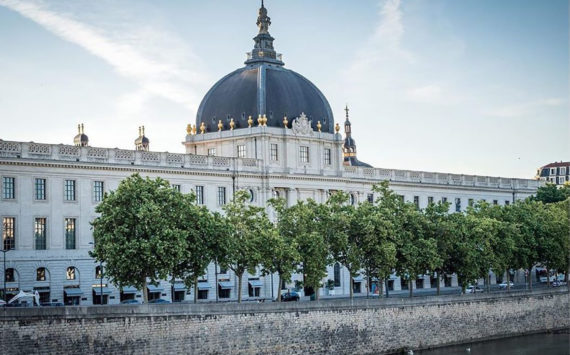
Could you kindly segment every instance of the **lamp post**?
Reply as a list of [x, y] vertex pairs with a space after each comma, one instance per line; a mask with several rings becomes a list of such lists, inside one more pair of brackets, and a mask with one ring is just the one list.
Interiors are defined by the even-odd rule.
[[[100, 281], [100, 305], [103, 305], [103, 271], [102, 260], [99, 261]], [[93, 242], [89, 242], [90, 245], [94, 245], [92, 246], [95, 247], [95, 243]]]
[[3, 254], [3, 273], [4, 277], [3, 284], [3, 295], [4, 301], [6, 301], [7, 303], [6, 286], [6, 278], [7, 280], [6, 273], [6, 253], [12, 249], [3, 249], [1, 250], [0, 250]]

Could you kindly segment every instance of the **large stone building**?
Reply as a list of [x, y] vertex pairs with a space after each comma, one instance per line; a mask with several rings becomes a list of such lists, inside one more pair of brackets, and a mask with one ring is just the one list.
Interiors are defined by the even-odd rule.
[[[443, 200], [451, 203], [450, 212], [463, 211], [472, 201], [483, 200], [502, 205], [525, 198], [536, 191], [539, 182], [534, 180], [375, 168], [358, 160], [347, 109], [344, 125], [344, 139], [327, 100], [317, 87], [300, 74], [285, 68], [281, 57], [275, 50], [268, 29], [271, 22], [262, 4], [257, 21], [259, 32], [255, 38], [255, 45], [243, 67], [229, 74], [216, 83], [205, 96], [198, 110], [195, 124], [188, 125], [183, 154], [151, 151], [149, 139], [141, 126], [133, 151], [92, 146], [81, 124], [73, 145], [58, 145], [0, 140], [0, 169], [1, 187], [0, 214], [6, 262], [6, 287], [8, 293], [37, 290], [43, 301], [89, 304], [102, 302], [113, 304], [125, 299], [141, 297], [140, 291], [133, 288], [117, 289], [103, 276], [102, 280], [99, 266], [89, 255], [93, 241], [90, 223], [96, 216], [95, 208], [106, 192], [116, 189], [121, 180], [134, 173], [166, 179], [183, 193], [196, 191], [198, 203], [219, 211], [237, 189], [248, 189], [252, 203], [264, 207], [272, 196], [282, 196], [291, 205], [302, 199], [310, 198], [323, 203], [331, 191], [342, 190], [350, 194], [352, 204], [374, 199], [371, 185], [389, 179], [392, 190], [424, 209], [430, 202]], [[280, 288], [273, 275], [245, 274], [243, 287], [239, 289], [232, 271], [217, 269], [211, 264], [199, 284], [199, 300], [236, 299], [239, 291], [245, 299], [274, 298]], [[193, 293], [178, 282], [163, 281], [158, 287], [150, 286], [151, 297], [172, 300], [193, 299]], [[325, 280], [334, 280], [336, 294], [349, 294], [349, 273], [337, 265], [331, 265]], [[432, 275], [424, 275], [412, 287], [423, 288], [436, 287]], [[355, 293], [366, 292], [365, 279], [358, 277], [353, 280]], [[398, 290], [407, 286], [394, 274], [389, 283], [389, 289]], [[440, 281], [443, 287], [457, 284], [455, 277]]]
[[565, 162], [561, 161], [548, 164], [537, 169], [536, 179], [539, 180], [554, 184], [558, 186], [562, 186], [569, 182], [570, 182], [570, 162]]

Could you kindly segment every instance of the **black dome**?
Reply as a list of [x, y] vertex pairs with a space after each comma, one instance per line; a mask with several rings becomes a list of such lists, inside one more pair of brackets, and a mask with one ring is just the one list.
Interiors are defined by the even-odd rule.
[[317, 122], [321, 121], [321, 132], [334, 133], [334, 119], [329, 103], [319, 89], [306, 78], [295, 72], [278, 65], [273, 65], [266, 62], [260, 62], [247, 65], [229, 74], [217, 82], [204, 97], [197, 112], [196, 123], [197, 128], [204, 122], [207, 132], [214, 132], [218, 130], [218, 121], [222, 120], [224, 130], [229, 128], [230, 118], [234, 119], [236, 129], [248, 127], [247, 119], [251, 115], [256, 127], [258, 115], [267, 115], [267, 126], [276, 127], [283, 127], [283, 116], [287, 116], [290, 128], [293, 119], [304, 113], [312, 123], [313, 130], [317, 130]]

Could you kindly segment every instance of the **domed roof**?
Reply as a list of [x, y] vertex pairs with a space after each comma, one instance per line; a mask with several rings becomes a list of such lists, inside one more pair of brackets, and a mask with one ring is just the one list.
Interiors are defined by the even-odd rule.
[[258, 115], [267, 115], [267, 126], [278, 127], [283, 127], [283, 117], [287, 115], [290, 127], [294, 118], [299, 117], [303, 111], [311, 122], [312, 128], [317, 131], [317, 121], [321, 122], [323, 132], [334, 133], [334, 121], [332, 111], [327, 100], [317, 87], [304, 77], [297, 73], [279, 66], [266, 63], [253, 63], [231, 73], [220, 80], [211, 88], [202, 101], [197, 112], [196, 124], [198, 128], [203, 121], [208, 132], [214, 132], [218, 130], [217, 126], [220, 119], [226, 127], [233, 117], [236, 129], [248, 127], [247, 119], [251, 115], [255, 123]]
[[266, 10], [262, 4], [257, 22], [260, 31], [254, 39], [255, 45], [246, 62], [246, 66], [227, 75], [216, 83], [208, 92], [203, 99], [197, 111], [196, 128], [204, 123], [207, 132], [213, 132], [218, 131], [218, 123], [221, 119], [225, 130], [233, 117], [236, 129], [248, 127], [248, 117], [251, 116], [257, 126], [258, 115], [267, 115], [267, 126], [278, 127], [283, 127], [283, 118], [287, 115], [289, 128], [294, 119], [304, 113], [311, 122], [312, 129], [317, 131], [317, 124], [320, 120], [322, 132], [334, 133], [334, 120], [331, 108], [327, 100], [318, 88], [307, 79], [301, 75], [285, 68], [280, 55], [276, 53], [273, 47], [273, 39], [267, 30], [271, 23]]

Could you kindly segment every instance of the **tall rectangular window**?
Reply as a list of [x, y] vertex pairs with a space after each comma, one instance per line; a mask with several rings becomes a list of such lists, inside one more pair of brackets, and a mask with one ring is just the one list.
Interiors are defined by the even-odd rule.
[[447, 201], [447, 197], [442, 197], [441, 201], [443, 202], [441, 203], [446, 203]]
[[416, 208], [419, 209], [420, 205], [419, 198], [419, 196], [414, 196], [413, 198], [413, 202]]
[[566, 175], [566, 167], [560, 167], [560, 175]]
[[239, 145], [238, 144], [237, 149], [238, 158], [246, 158], [246, 146], [244, 145]]
[[331, 149], [327, 148], [325, 148], [324, 153], [324, 164], [327, 165], [331, 165]]
[[371, 193], [367, 195], [367, 201], [370, 203], [374, 203], [374, 195]]
[[473, 207], [474, 203], [474, 199], [470, 198], [469, 200], [468, 198], [468, 205], [469, 207]]
[[304, 163], [308, 163], [309, 161], [309, 147], [307, 146], [300, 146], [300, 162]]
[[271, 144], [270, 147], [270, 159], [273, 161], [278, 161], [278, 145], [276, 144]]
[[46, 218], [35, 218], [34, 228], [35, 244], [35, 249], [38, 250], [45, 250], [47, 245], [46, 240]]
[[456, 212], [460, 212], [461, 210], [461, 200], [460, 198], [456, 198], [455, 201], [455, 210]]
[[178, 192], [181, 192], [181, 185], [179, 184], [173, 184], [171, 185], [174, 190]]
[[15, 217], [4, 217], [3, 220], [2, 238], [3, 240], [3, 250], [10, 250], [15, 249]]
[[428, 199], [428, 205], [431, 204], [435, 203], [434, 202], [434, 200], [433, 196], [429, 196]]
[[226, 203], [226, 188], [224, 187], [218, 187], [218, 205], [225, 205]]
[[13, 177], [3, 177], [2, 182], [2, 198], [5, 199], [15, 199], [15, 178]]
[[204, 186], [196, 186], [196, 200], [197, 204], [202, 205], [204, 204]]
[[76, 247], [76, 219], [74, 218], [65, 218], [64, 224], [65, 232], [66, 249], [75, 249]]
[[94, 202], [98, 202], [102, 201], [104, 194], [104, 182], [102, 181], [94, 181], [93, 190], [93, 200]]
[[211, 156], [215, 156], [216, 154], [216, 148], [209, 148], [208, 151], [208, 155]]
[[509, 205], [510, 203], [510, 201], [509, 200], [505, 200], [505, 205]]
[[493, 200], [493, 205], [498, 205], [498, 200]]
[[64, 185], [65, 191], [65, 200], [68, 201], [75, 201], [76, 199], [76, 181], [74, 180], [65, 180], [65, 187]]
[[36, 178], [35, 181], [35, 199], [38, 200], [46, 200], [46, 179], [40, 178]]

